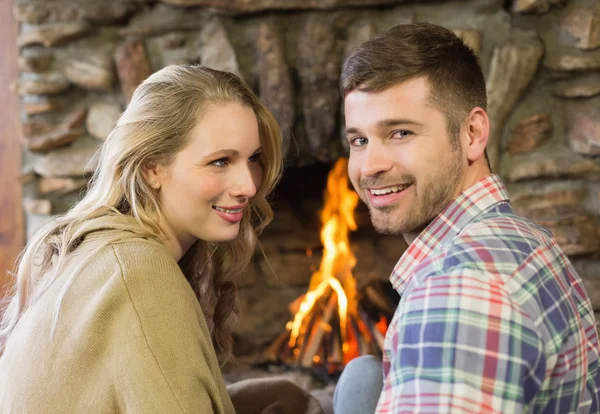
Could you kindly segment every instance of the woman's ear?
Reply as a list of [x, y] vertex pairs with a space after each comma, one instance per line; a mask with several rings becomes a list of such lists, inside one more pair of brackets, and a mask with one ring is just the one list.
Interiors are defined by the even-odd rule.
[[142, 173], [144, 177], [150, 186], [155, 190], [159, 190], [162, 184], [162, 181], [164, 177], [164, 167], [160, 164], [153, 162], [149, 162], [144, 165]]
[[467, 148], [467, 157], [470, 162], [474, 162], [484, 157], [490, 130], [488, 116], [484, 109], [478, 107], [474, 107], [466, 118], [466, 133], [468, 137]]

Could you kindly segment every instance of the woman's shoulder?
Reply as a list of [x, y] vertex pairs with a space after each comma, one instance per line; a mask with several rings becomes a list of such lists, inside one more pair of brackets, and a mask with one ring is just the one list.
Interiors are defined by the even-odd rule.
[[174, 259], [164, 244], [155, 237], [148, 234], [141, 234], [134, 229], [130, 230], [119, 228], [96, 228], [91, 231], [86, 233], [82, 238], [75, 251], [76, 256], [84, 257], [90, 254], [102, 260], [112, 261], [116, 260], [121, 267], [146, 267], [153, 264], [162, 263], [168, 267], [178, 267]]
[[151, 315], [150, 319], [155, 318], [155, 309], [167, 304], [170, 310], [169, 314], [197, 314], [200, 310], [198, 302], [194, 292], [179, 266], [164, 244], [160, 240], [124, 234], [118, 235], [110, 232], [103, 234], [94, 234], [83, 243], [81, 247], [85, 250], [96, 251], [90, 265], [84, 272], [89, 276], [93, 274], [93, 278], [103, 279], [115, 293], [120, 295], [133, 304], [140, 318], [145, 319], [146, 316]]
[[111, 248], [123, 265], [132, 265], [146, 267], [151, 264], [155, 264], [159, 263], [169, 267], [174, 266], [178, 268], [177, 263], [164, 244], [159, 240], [151, 238], [135, 237], [125, 238], [110, 243]]
[[160, 240], [129, 231], [112, 229], [101, 229], [87, 234], [76, 250], [73, 259], [72, 266], [76, 266], [81, 261], [90, 258], [88, 270], [96, 269], [100, 272], [113, 274], [118, 273], [123, 282], [127, 284], [144, 283], [154, 279], [157, 284], [164, 278], [185, 279], [177, 263], [164, 244]]
[[122, 275], [126, 282], [134, 282], [138, 277], [146, 281], [150, 278], [152, 279], [162, 277], [173, 277], [185, 279], [177, 263], [164, 244], [160, 240], [137, 237], [112, 242], [109, 246], [120, 268]]
[[[157, 238], [124, 229], [104, 228], [88, 233], [78, 248], [78, 255], [83, 261], [89, 255], [93, 256], [84, 272], [88, 275], [95, 275], [92, 279], [101, 279], [105, 280], [118, 291], [124, 294], [136, 303], [154, 303], [158, 301], [177, 302], [185, 308], [196, 307], [197, 299], [190, 285], [176, 261], [163, 243]], [[78, 267], [76, 261], [73, 266]]]
[[140, 320], [143, 325], [161, 320], [166, 323], [173, 323], [180, 319], [188, 321], [194, 319], [201, 321], [204, 317], [195, 293], [174, 258], [160, 241], [137, 238], [129, 240], [124, 240], [114, 243], [110, 246], [119, 265], [122, 283], [131, 302], [134, 306]]

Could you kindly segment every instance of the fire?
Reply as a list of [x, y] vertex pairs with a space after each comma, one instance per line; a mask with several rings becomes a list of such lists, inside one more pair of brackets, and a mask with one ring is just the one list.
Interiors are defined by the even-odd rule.
[[[359, 293], [352, 271], [357, 261], [350, 248], [349, 233], [357, 228], [353, 214], [358, 202], [358, 195], [348, 188], [347, 159], [340, 159], [329, 173], [325, 195], [325, 204], [321, 214], [322, 227], [320, 234], [323, 247], [323, 256], [318, 270], [313, 273], [306, 294], [291, 303], [289, 308], [294, 314], [293, 318], [286, 324], [286, 328], [264, 352], [268, 360], [306, 367], [314, 367], [320, 370], [325, 369], [328, 375], [336, 374], [352, 359], [361, 355], [371, 355], [382, 356], [387, 325], [394, 312], [394, 305], [383, 285], [374, 280], [362, 281]], [[312, 255], [313, 251], [307, 248], [306, 255]]]
[[358, 202], [358, 195], [348, 187], [347, 168], [347, 159], [343, 158], [336, 162], [328, 177], [324, 208], [321, 214], [321, 220], [323, 224], [320, 236], [324, 247], [322, 259], [319, 270], [312, 275], [308, 291], [304, 297], [294, 318], [287, 326], [290, 331], [289, 347], [293, 348], [297, 343], [306, 317], [314, 307], [316, 302], [332, 289], [337, 297], [337, 311], [340, 323], [340, 334], [342, 342], [342, 349], [345, 355], [350, 352], [350, 345], [347, 340], [348, 334], [348, 315], [357, 315], [356, 285], [352, 270], [356, 263], [356, 259], [350, 249], [348, 233], [357, 229], [353, 214]]

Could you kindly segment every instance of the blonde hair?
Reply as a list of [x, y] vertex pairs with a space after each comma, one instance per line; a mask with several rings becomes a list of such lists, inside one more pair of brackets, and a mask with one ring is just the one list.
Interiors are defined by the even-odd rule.
[[[193, 245], [179, 262], [181, 268], [196, 294], [211, 328], [213, 344], [222, 362], [230, 356], [232, 346], [231, 327], [237, 313], [236, 303], [238, 283], [253, 255], [258, 235], [272, 219], [273, 213], [266, 198], [273, 189], [282, 172], [281, 132], [276, 120], [250, 89], [236, 75], [199, 66], [168, 66], [150, 76], [135, 91], [131, 101], [99, 152], [99, 161], [86, 196], [64, 215], [53, 218], [33, 236], [20, 256], [14, 275], [16, 279], [12, 294], [8, 298], [0, 325], [0, 354], [20, 317], [50, 285], [56, 277], [68, 254], [74, 250], [88, 231], [102, 227], [127, 229], [120, 238], [133, 237], [149, 237], [162, 240], [164, 235], [158, 225], [161, 214], [158, 194], [143, 178], [143, 167], [148, 163], [157, 162], [168, 165], [187, 143], [190, 133], [211, 105], [236, 102], [252, 109], [258, 121], [262, 152], [260, 163], [263, 170], [263, 180], [241, 222], [239, 235], [231, 242], [215, 244], [200, 240]], [[54, 320], [56, 324], [63, 296], [80, 269], [75, 269], [62, 289], [58, 299]], [[89, 257], [114, 240], [106, 240], [93, 250]]]

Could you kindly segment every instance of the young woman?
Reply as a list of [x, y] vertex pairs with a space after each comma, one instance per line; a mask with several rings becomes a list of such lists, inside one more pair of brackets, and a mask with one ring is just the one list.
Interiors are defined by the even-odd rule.
[[169, 66], [151, 76], [138, 87], [130, 103], [101, 149], [99, 163], [86, 196], [65, 215], [52, 220], [31, 239], [18, 264], [15, 289], [2, 317], [0, 336], [0, 412], [28, 413], [105, 412], [160, 412], [233, 413], [233, 408], [217, 362], [226, 359], [231, 351], [231, 326], [235, 317], [237, 285], [253, 253], [258, 234], [273, 216], [266, 199], [280, 176], [282, 167], [281, 132], [274, 118], [252, 92], [234, 75], [198, 66]]

